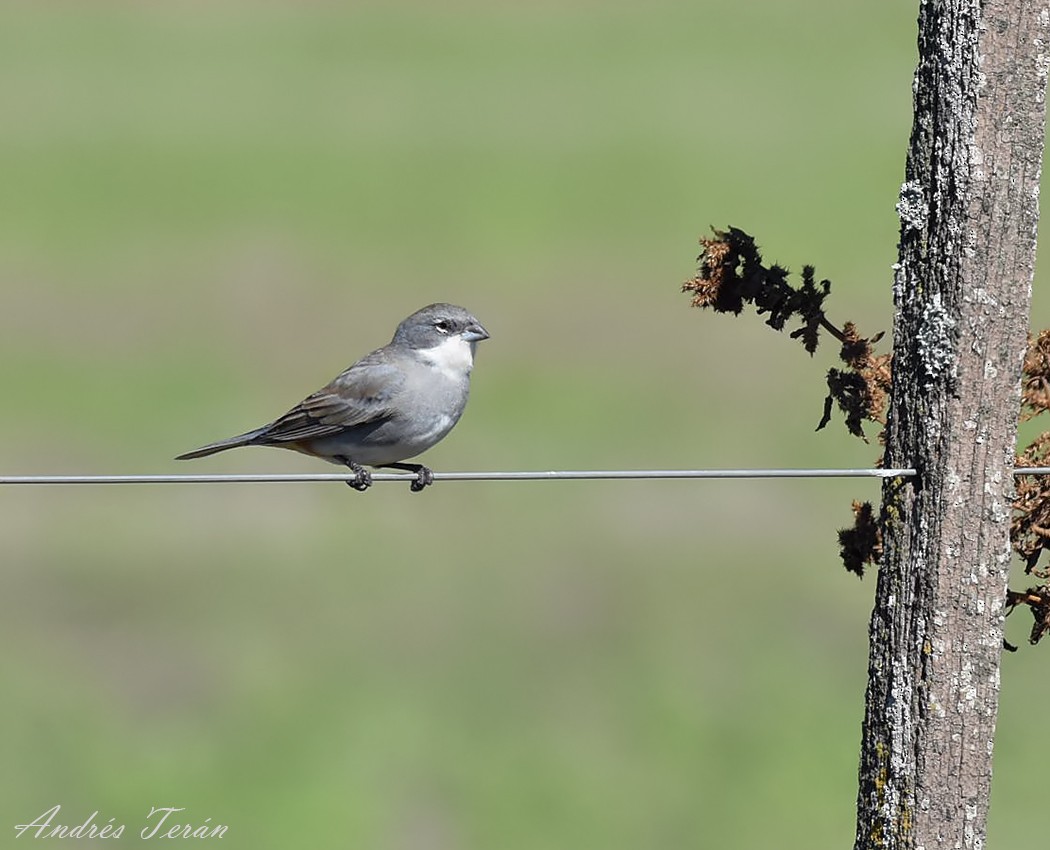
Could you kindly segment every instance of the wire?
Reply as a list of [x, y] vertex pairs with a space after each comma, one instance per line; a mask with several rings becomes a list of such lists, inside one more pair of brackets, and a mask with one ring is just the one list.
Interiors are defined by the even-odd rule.
[[[484, 472], [433, 472], [434, 480], [463, 481], [579, 480], [694, 479], [727, 479], [868, 477], [881, 478], [914, 476], [914, 469], [733, 469], [699, 470], [607, 470]], [[70, 475], [0, 476], [0, 484], [74, 484], [265, 483], [344, 482], [356, 478], [352, 472], [312, 474], [221, 474], [209, 475], [189, 474], [167, 475]], [[414, 474], [372, 473], [372, 480], [376, 482], [409, 482], [415, 480]]]
[[[594, 470], [433, 472], [434, 480], [461, 481], [586, 480], [747, 479], [858, 478], [890, 478], [913, 477], [918, 473], [912, 468], [881, 469], [819, 468], [777, 469], [706, 469]], [[102, 475], [66, 475], [0, 476], [0, 485], [157, 484], [266, 483], [344, 482], [355, 479], [355, 474], [349, 473], [242, 474]], [[415, 480], [414, 474], [372, 473], [373, 482], [410, 482]], [[1015, 476], [1049, 474], [1050, 467], [1020, 467], [1013, 470]]]
[[[879, 479], [916, 476], [916, 470], [909, 468], [887, 469], [876, 468], [864, 469], [833, 468], [813, 469], [717, 469], [695, 470], [662, 469], [644, 470], [601, 470], [434, 472], [433, 480], [464, 481], [582, 480], [743, 479], [806, 478], [848, 478], [871, 477]], [[291, 474], [237, 474], [109, 475], [68, 475], [0, 476], [0, 485], [28, 484], [33, 485], [55, 484], [70, 485], [86, 484], [255, 483], [290, 483], [343, 482], [356, 479], [353, 473], [295, 473]], [[373, 482], [410, 482], [416, 480], [414, 475], [383, 473], [372, 473]], [[1036, 475], [1050, 473], [1050, 467], [1023, 467], [1014, 469], [1014, 475]]]

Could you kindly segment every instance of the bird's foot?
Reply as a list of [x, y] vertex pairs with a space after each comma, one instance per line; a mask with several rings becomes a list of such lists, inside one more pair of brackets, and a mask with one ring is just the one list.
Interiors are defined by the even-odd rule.
[[433, 483], [434, 479], [432, 470], [425, 466], [419, 464], [399, 463], [385, 464], [385, 468], [392, 468], [411, 472], [415, 473], [415, 478], [410, 485], [411, 492], [420, 492]]
[[361, 465], [347, 458], [338, 458], [341, 462], [352, 470], [355, 474], [355, 478], [346, 481], [347, 485], [360, 492], [367, 490], [373, 484], [370, 472]]
[[421, 492], [424, 488], [433, 484], [434, 479], [432, 470], [425, 466], [420, 466], [416, 473], [416, 480], [411, 483], [410, 488], [411, 492]]

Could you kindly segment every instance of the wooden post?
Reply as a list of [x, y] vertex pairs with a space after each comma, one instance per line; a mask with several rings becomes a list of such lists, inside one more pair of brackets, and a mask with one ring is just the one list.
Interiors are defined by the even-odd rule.
[[918, 478], [885, 482], [881, 523], [884, 548], [870, 628], [869, 678], [860, 765], [856, 848], [980, 848], [984, 846], [998, 696], [1004, 600], [1010, 556], [1009, 533], [1021, 363], [1025, 346], [1035, 254], [1050, 30], [1050, 0], [922, 0], [919, 19], [919, 59], [914, 86], [914, 121], [900, 203], [900, 247], [894, 287], [893, 383], [885, 466], [918, 468]]

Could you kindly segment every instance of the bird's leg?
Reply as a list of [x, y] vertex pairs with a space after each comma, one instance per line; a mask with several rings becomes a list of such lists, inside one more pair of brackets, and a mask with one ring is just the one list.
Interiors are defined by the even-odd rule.
[[335, 459], [349, 468], [354, 472], [356, 477], [354, 479], [346, 481], [347, 485], [354, 489], [362, 492], [368, 489], [372, 484], [372, 480], [370, 472], [362, 466], [349, 458], [344, 456], [336, 456]]
[[425, 466], [419, 464], [403, 463], [391, 463], [382, 465], [385, 468], [390, 468], [412, 472], [416, 474], [416, 478], [411, 484], [409, 489], [413, 492], [420, 492], [426, 487], [432, 484], [434, 479], [432, 470]]

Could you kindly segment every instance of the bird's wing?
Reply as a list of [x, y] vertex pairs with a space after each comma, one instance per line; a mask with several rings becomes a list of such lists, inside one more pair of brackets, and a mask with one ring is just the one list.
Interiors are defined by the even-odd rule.
[[259, 443], [299, 442], [337, 434], [349, 428], [381, 422], [392, 417], [391, 401], [403, 384], [405, 377], [401, 369], [387, 362], [379, 352], [373, 352], [343, 372], [325, 387], [312, 394], [291, 410], [266, 427], [255, 441]]

